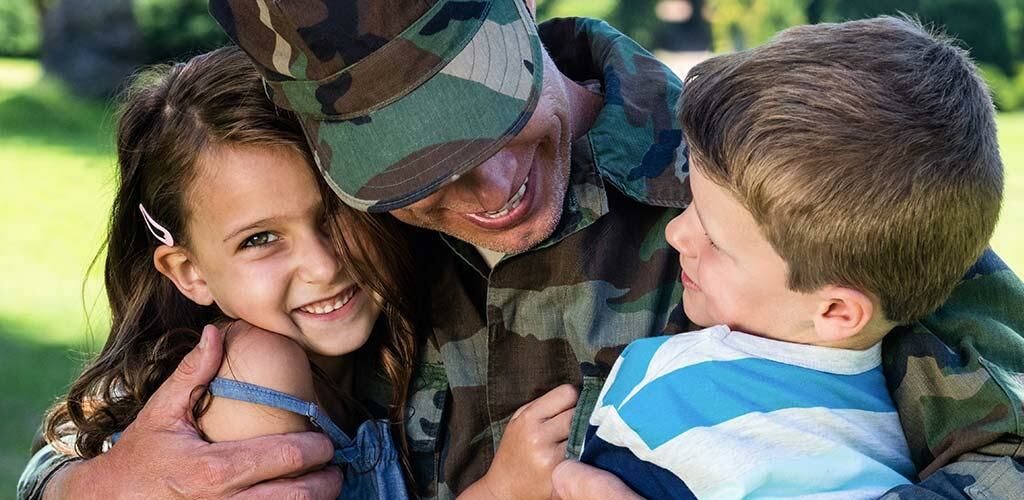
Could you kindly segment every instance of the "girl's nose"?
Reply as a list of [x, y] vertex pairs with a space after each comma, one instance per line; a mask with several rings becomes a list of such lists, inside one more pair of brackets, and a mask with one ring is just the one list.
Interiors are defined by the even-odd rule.
[[328, 237], [323, 234], [309, 237], [303, 244], [305, 250], [297, 253], [298, 276], [303, 282], [321, 284], [334, 282], [339, 271], [339, 260], [336, 252]]

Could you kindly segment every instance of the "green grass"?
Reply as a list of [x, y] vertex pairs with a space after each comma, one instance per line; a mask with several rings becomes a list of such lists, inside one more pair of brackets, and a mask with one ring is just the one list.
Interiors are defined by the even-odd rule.
[[1001, 114], [997, 121], [1000, 147], [1005, 170], [1005, 182], [1004, 201], [999, 221], [991, 245], [1017, 274], [1024, 274], [1024, 111], [1010, 114]]
[[[4, 262], [0, 283], [0, 416], [0, 492], [11, 492], [28, 457], [27, 449], [44, 411], [80, 369], [84, 353], [98, 347], [103, 338], [89, 340], [82, 286], [88, 266], [102, 240], [113, 186], [114, 166], [110, 109], [104, 103], [89, 103], [68, 98], [65, 89], [41, 78], [38, 65], [31, 61], [0, 59], [0, 209], [0, 261]], [[1006, 201], [992, 245], [1014, 269], [1024, 272], [1024, 113], [1000, 115], [1000, 141], [1006, 168]], [[99, 276], [94, 269], [84, 293], [89, 307], [94, 309], [92, 323], [99, 332], [108, 317], [100, 295]]]
[[[92, 349], [88, 342], [82, 287], [88, 265], [98, 249], [105, 230], [105, 219], [110, 201], [114, 162], [110, 118], [105, 105], [69, 99], [65, 90], [55, 83], [40, 79], [39, 64], [29, 60], [0, 60], [0, 206], [0, 261], [4, 262], [0, 288], [0, 395], [0, 463], [0, 492], [11, 492], [26, 461], [30, 440], [38, 427], [41, 414], [81, 368], [82, 353]], [[99, 282], [94, 275], [85, 294], [91, 301], [99, 297]], [[101, 306], [93, 316], [99, 326], [109, 317]]]

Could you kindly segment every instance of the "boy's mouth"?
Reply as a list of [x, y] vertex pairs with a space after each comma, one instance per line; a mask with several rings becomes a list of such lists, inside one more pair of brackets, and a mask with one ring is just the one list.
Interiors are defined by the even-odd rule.
[[345, 306], [353, 297], [359, 288], [353, 285], [333, 296], [326, 299], [315, 302], [302, 306], [296, 309], [311, 314], [328, 314]]
[[695, 291], [701, 291], [700, 286], [695, 283], [684, 270], [681, 273], [681, 280], [684, 287], [685, 288], [691, 289]]

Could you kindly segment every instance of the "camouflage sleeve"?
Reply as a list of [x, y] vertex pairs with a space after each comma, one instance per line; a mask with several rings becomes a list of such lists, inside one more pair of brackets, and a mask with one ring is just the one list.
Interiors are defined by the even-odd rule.
[[46, 486], [55, 473], [74, 461], [81, 460], [80, 458], [61, 454], [48, 444], [37, 451], [25, 468], [18, 482], [16, 499], [21, 500], [41, 500]]
[[886, 493], [881, 500], [911, 500], [960, 499], [987, 500], [1020, 499], [1024, 494], [1024, 464], [1008, 457], [991, 457], [980, 455], [968, 454], [959, 460], [940, 469], [918, 484], [899, 486]]
[[[911, 452], [924, 484], [941, 471], [940, 479], [954, 473], [948, 468], [976, 468], [988, 475], [993, 465], [977, 459], [963, 464], [963, 456], [1011, 457], [1017, 459], [1024, 457], [1024, 312], [1024, 283], [989, 249], [969, 272], [940, 309], [920, 322], [897, 330], [886, 337], [883, 351], [887, 381], [898, 410]], [[1024, 483], [1018, 482], [1016, 498], [1024, 498]]]

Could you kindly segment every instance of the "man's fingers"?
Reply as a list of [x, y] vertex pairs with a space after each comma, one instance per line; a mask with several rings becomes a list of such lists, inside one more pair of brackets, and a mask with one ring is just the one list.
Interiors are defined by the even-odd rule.
[[325, 435], [315, 432], [302, 432], [264, 436], [238, 441], [214, 443], [209, 445], [210, 454], [207, 462], [198, 473], [213, 476], [208, 478], [213, 484], [226, 484], [225, 491], [235, 491], [243, 489], [250, 485], [281, 477], [292, 476], [320, 468], [333, 457], [333, 445]]
[[137, 419], [159, 428], [167, 428], [191, 412], [193, 389], [197, 386], [208, 384], [216, 374], [222, 362], [223, 348], [223, 334], [214, 325], [207, 325], [203, 330], [200, 342], [193, 350], [186, 355], [176, 369], [152, 396]]
[[554, 417], [569, 409], [574, 407], [578, 398], [578, 392], [575, 387], [569, 384], [563, 384], [551, 390], [547, 393], [530, 403], [528, 411], [532, 415], [538, 418], [547, 419]]
[[342, 487], [343, 476], [340, 469], [335, 465], [294, 478], [278, 479], [261, 483], [241, 492], [232, 498], [259, 499], [274, 500], [284, 498], [307, 498], [313, 500], [334, 500], [338, 497]]

